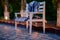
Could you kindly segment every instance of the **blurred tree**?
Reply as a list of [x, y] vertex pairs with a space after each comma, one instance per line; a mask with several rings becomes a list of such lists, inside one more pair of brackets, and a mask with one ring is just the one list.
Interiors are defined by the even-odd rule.
[[8, 7], [9, 3], [8, 5], [8, 0], [4, 0], [4, 19], [8, 19], [9, 21], [9, 5]]

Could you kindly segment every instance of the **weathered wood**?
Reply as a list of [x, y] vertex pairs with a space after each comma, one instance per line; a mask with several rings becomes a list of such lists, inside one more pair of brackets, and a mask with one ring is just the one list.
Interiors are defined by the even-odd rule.
[[4, 19], [8, 20], [9, 18], [8, 6], [8, 0], [5, 0], [4, 7]]

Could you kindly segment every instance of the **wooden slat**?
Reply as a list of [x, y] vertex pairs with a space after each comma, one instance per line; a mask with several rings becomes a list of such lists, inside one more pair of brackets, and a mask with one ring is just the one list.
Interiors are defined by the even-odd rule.
[[43, 12], [30, 12], [28, 13], [35, 14], [43, 14]]
[[43, 19], [32, 19], [32, 22], [41, 21], [43, 21]]

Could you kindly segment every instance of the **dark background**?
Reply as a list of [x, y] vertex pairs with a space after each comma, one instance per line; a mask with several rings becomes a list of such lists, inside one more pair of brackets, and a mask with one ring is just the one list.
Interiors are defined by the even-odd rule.
[[[46, 3], [46, 20], [51, 21], [56, 21], [57, 15], [57, 10], [56, 3], [57, 5], [57, 0], [37, 0], [38, 2], [45, 1]], [[21, 5], [20, 7], [21, 3], [20, 5], [21, 1], [22, 0], [8, 0], [8, 6], [9, 8], [8, 9], [10, 13], [9, 12], [10, 16], [10, 19], [14, 19], [14, 13], [16, 12], [20, 12]], [[4, 0], [0, 0], [0, 19], [3, 19], [4, 7]], [[33, 0], [27, 0], [27, 3], [31, 2]]]

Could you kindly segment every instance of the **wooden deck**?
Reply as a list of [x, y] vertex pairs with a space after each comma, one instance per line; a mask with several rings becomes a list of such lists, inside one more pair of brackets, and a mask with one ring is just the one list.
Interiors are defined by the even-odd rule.
[[[52, 28], [58, 30], [60, 30], [60, 27], [57, 27], [55, 24], [51, 23], [46, 23], [45, 29], [46, 28]], [[14, 20], [0, 20], [0, 22], [10, 23], [14, 24], [15, 23]], [[38, 27], [43, 27], [41, 25], [43, 24], [39, 22], [33, 22], [33, 26]], [[25, 22], [21, 22], [17, 23], [20, 24], [25, 25]]]

